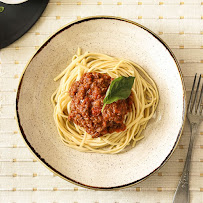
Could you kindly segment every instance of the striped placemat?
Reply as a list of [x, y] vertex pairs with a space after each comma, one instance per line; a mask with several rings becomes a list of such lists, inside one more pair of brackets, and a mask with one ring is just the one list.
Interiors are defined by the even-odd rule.
[[[111, 15], [123, 17], [137, 22], [149, 28], [161, 37], [172, 49], [180, 63], [184, 77], [187, 93], [189, 95], [195, 73], [203, 73], [203, 1], [199, 0], [187, 0], [183, 1], [175, 0], [138, 0], [102, 0], [98, 1], [92, 0], [50, 0], [50, 1], [45, 11], [37, 23], [20, 39], [8, 47], [0, 50], [0, 202], [31, 202], [35, 203], [42, 202], [101, 203], [120, 203], [124, 202], [135, 203], [167, 203], [172, 202], [173, 195], [178, 183], [184, 164], [190, 136], [190, 131], [188, 123], [186, 123], [182, 137], [176, 150], [170, 159], [161, 170], [143, 182], [133, 187], [115, 191], [94, 191], [78, 187], [61, 179], [52, 173], [36, 160], [26, 147], [19, 133], [15, 118], [15, 101], [16, 91], [20, 76], [26, 64], [30, 58], [47, 37], [62, 26], [72, 21], [86, 16], [103, 15]], [[203, 203], [203, 125], [201, 125], [194, 147], [191, 163], [191, 177], [190, 181], [191, 203]]]

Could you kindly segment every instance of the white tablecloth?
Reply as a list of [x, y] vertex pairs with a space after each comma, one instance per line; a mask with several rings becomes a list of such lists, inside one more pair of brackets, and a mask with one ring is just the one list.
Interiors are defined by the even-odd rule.
[[[203, 1], [199, 0], [187, 0], [183, 1], [175, 0], [165, 0], [161, 1], [155, 0], [102, 0], [98, 1], [92, 0], [50, 0], [50, 1], [45, 11], [37, 23], [24, 36], [14, 43], [6, 48], [0, 50], [0, 202], [14, 202], [18, 203], [27, 202], [60, 202], [81, 203], [85, 202], [90, 203], [121, 203], [125, 202], [132, 203], [168, 203], [172, 202], [173, 195], [178, 183], [184, 164], [189, 141], [190, 131], [187, 122], [178, 146], [173, 155], [163, 168], [145, 181], [133, 187], [116, 191], [94, 191], [78, 187], [54, 175], [46, 168], [41, 163], [37, 162], [35, 158], [26, 147], [19, 133], [15, 118], [15, 101], [16, 91], [20, 76], [27, 62], [46, 38], [59, 28], [64, 25], [72, 21], [83, 17], [97, 15], [110, 15], [119, 16], [133, 20], [149, 28], [160, 36], [172, 49], [180, 63], [186, 85], [187, 93], [189, 93], [195, 73], [203, 73]], [[191, 162], [190, 191], [192, 203], [203, 203], [203, 125], [201, 125], [195, 144]]]

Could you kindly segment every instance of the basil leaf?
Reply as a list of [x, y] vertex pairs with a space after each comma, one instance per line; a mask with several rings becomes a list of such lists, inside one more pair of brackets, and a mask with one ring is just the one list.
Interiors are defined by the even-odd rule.
[[0, 6], [0, 13], [4, 11], [4, 7], [2, 6]]
[[122, 99], [126, 99], [130, 96], [132, 87], [134, 82], [135, 77], [130, 76], [128, 77], [121, 76], [113, 80], [110, 85], [106, 93], [105, 97], [103, 101], [103, 104], [102, 113], [104, 109], [106, 105], [106, 104], [110, 104], [117, 101]]

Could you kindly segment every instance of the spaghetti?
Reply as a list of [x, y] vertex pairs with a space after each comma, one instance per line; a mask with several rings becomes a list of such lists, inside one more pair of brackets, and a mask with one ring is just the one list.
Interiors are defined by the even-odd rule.
[[[59, 87], [53, 94], [51, 98], [54, 108], [54, 118], [58, 132], [64, 144], [79, 151], [86, 152], [106, 153], [112, 154], [121, 152], [126, 147], [131, 144], [133, 148], [138, 140], [143, 139], [142, 131], [146, 128], [148, 121], [150, 120], [154, 113], [158, 104], [159, 96], [156, 85], [147, 73], [138, 65], [128, 60], [124, 60], [99, 53], [87, 53], [81, 54], [81, 49], [78, 49], [77, 54], [73, 56], [72, 61], [54, 80], [55, 81], [61, 79]], [[122, 76], [134, 76], [135, 80], [132, 89], [132, 110], [125, 116], [124, 123], [126, 127], [125, 131], [118, 132], [114, 132], [110, 134], [106, 134], [100, 137], [94, 138], [81, 127], [72, 122], [69, 122], [68, 117], [71, 111], [70, 106], [71, 98], [68, 92], [74, 82], [79, 81], [83, 74], [90, 72], [95, 72], [108, 74], [110, 77], [115, 78]]]

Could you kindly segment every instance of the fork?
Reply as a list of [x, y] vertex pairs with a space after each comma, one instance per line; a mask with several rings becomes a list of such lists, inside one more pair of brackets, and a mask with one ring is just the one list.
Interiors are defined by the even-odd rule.
[[189, 192], [189, 179], [190, 163], [193, 145], [196, 133], [200, 124], [203, 120], [202, 109], [201, 100], [202, 102], [203, 89], [203, 85], [202, 85], [200, 93], [199, 99], [197, 99], [201, 80], [201, 74], [200, 74], [197, 85], [196, 91], [193, 99], [194, 90], [197, 76], [197, 73], [194, 78], [194, 80], [190, 97], [187, 109], [187, 117], [189, 121], [190, 125], [191, 134], [188, 151], [182, 175], [177, 188], [174, 196], [173, 203], [189, 203], [189, 197], [190, 199]]

